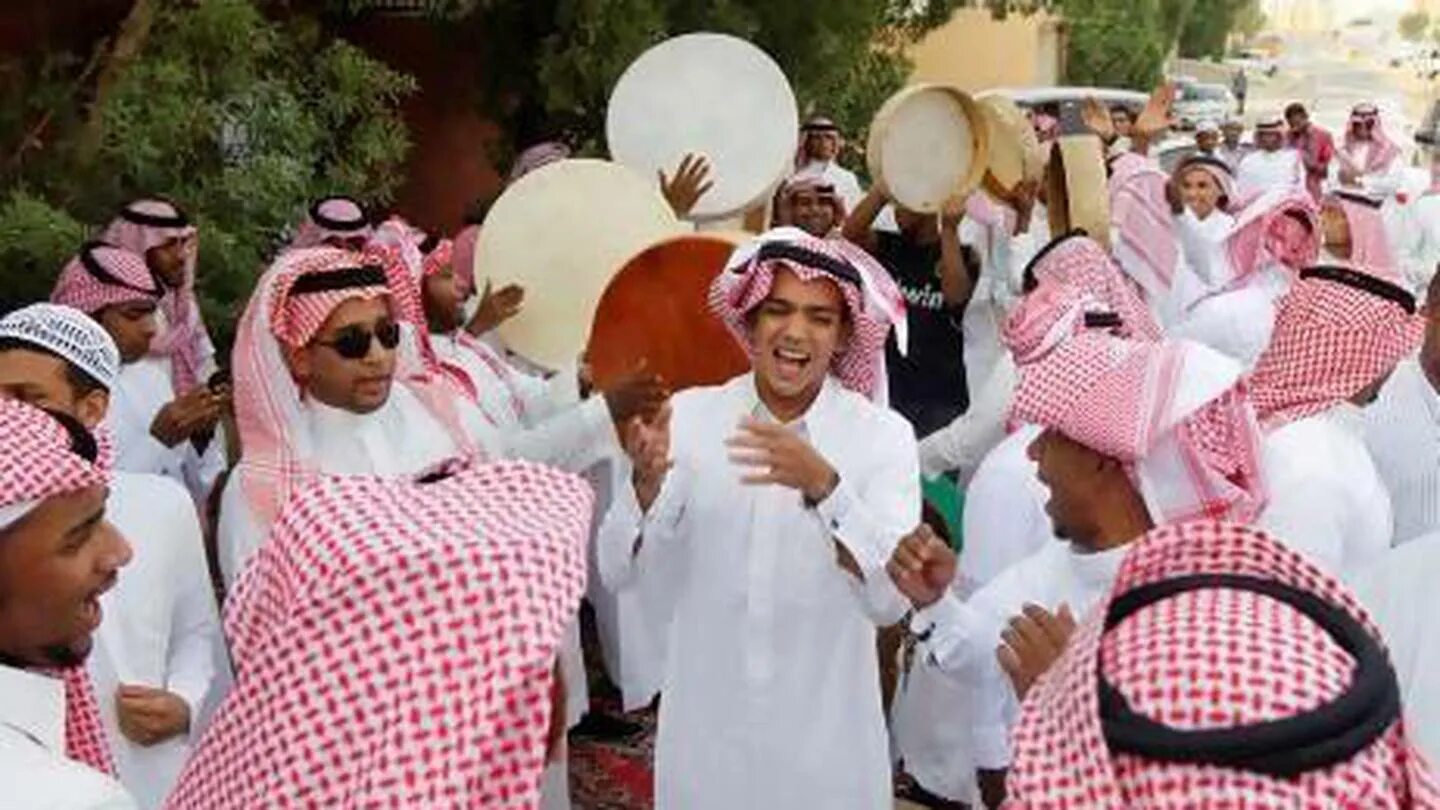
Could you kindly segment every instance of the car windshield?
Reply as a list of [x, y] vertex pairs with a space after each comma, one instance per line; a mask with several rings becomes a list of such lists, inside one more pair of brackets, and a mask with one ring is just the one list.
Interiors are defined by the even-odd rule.
[[1184, 99], [1191, 101], [1223, 101], [1225, 98], [1225, 89], [1220, 87], [1212, 86], [1192, 86], [1184, 87]]

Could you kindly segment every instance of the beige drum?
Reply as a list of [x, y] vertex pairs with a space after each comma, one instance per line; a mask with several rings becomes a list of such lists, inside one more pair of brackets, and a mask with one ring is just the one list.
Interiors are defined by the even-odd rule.
[[698, 202], [689, 218], [699, 221], [735, 217], [768, 200], [776, 185], [792, 170], [798, 135], [798, 112], [793, 92], [783, 72], [766, 53], [743, 39], [714, 33], [693, 33], [669, 39], [647, 50], [626, 69], [612, 90], [607, 110], [606, 135], [612, 159], [653, 180], [659, 170], [672, 174], [687, 152], [702, 154], [711, 162], [713, 187]]
[[475, 277], [479, 286], [489, 279], [496, 288], [515, 282], [526, 289], [522, 311], [499, 328], [507, 347], [540, 365], [558, 369], [575, 361], [586, 344], [597, 302], [612, 276], [628, 260], [652, 244], [685, 231], [661, 195], [654, 179], [607, 161], [582, 159], [558, 161], [526, 175], [506, 189], [488, 214], [475, 251]]
[[904, 208], [923, 213], [937, 213], [948, 199], [975, 189], [981, 181], [986, 169], [988, 131], [980, 110], [967, 94], [950, 86], [934, 84], [917, 84], [900, 90], [885, 102], [872, 120], [867, 146], [867, 163], [872, 177], [882, 178], [893, 200]]
[[987, 191], [998, 197], [1008, 196], [1024, 181], [1040, 182], [1044, 177], [1046, 154], [1024, 112], [1008, 97], [995, 93], [978, 96], [975, 101], [986, 123], [988, 153], [987, 158], [985, 184]]
[[1082, 229], [1093, 239], [1106, 247], [1110, 246], [1110, 217], [1107, 175], [1101, 141], [1094, 134], [1078, 134], [1059, 137], [1053, 147], [1047, 171], [1047, 208], [1052, 234], [1056, 236], [1074, 229]]

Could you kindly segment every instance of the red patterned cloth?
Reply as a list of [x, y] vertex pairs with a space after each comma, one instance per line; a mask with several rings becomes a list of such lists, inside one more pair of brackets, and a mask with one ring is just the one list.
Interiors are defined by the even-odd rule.
[[536, 464], [506, 462], [462, 470], [436, 483], [354, 476], [320, 478], [284, 510], [271, 537], [241, 578], [227, 607], [226, 623], [236, 667], [236, 683], [165, 805], [169, 810], [279, 807], [536, 808], [549, 724], [551, 672], [565, 626], [571, 621], [585, 586], [585, 552], [593, 496], [581, 479]]
[[[1249, 380], [1256, 411], [1267, 431], [1321, 412], [1349, 399], [1392, 370], [1399, 360], [1418, 347], [1424, 332], [1424, 319], [1415, 313], [1413, 297], [1403, 289], [1364, 270], [1352, 268], [1306, 270], [1279, 303], [1270, 345], [1257, 360]], [[1354, 283], [1315, 276], [1316, 272], [1334, 272]], [[1388, 298], [1371, 290], [1388, 291]]]
[[1127, 278], [1106, 250], [1092, 238], [1077, 232], [1057, 237], [1033, 258], [1026, 272], [1041, 285], [1047, 281], [1076, 288], [1092, 296], [1121, 319], [1126, 335], [1141, 340], [1159, 340], [1162, 331], [1151, 310], [1140, 297], [1137, 287]]
[[[791, 226], [773, 229], [738, 247], [711, 287], [709, 305], [748, 353], [753, 353], [746, 316], [769, 295], [777, 270], [788, 270], [804, 280], [826, 279], [835, 283], [842, 293], [851, 324], [849, 340], [836, 351], [831, 371], [844, 386], [872, 399], [883, 397], [886, 384], [883, 366], [886, 339], [892, 327], [896, 330], [897, 344], [903, 354], [906, 344], [904, 299], [888, 272], [863, 250], [843, 239], [820, 239]], [[767, 258], [772, 250], [791, 250], [790, 258]], [[836, 271], [852, 278], [840, 278]]]
[[454, 267], [461, 299], [466, 300], [476, 292], [475, 269], [474, 263], [476, 248], [480, 232], [480, 225], [468, 225], [455, 235], [453, 242], [453, 250], [452, 263]]
[[126, 249], [100, 243], [89, 243], [64, 266], [51, 294], [51, 302], [75, 308], [93, 316], [105, 307], [138, 302], [154, 303], [159, 301], [163, 293], [146, 264], [143, 256]]
[[[1289, 766], [1297, 775], [1267, 775], [1260, 766], [1171, 761], [1136, 753], [1120, 735], [1114, 698], [1102, 700], [1102, 678], [1135, 714], [1178, 731], [1220, 731], [1296, 717], [1340, 697], [1353, 683], [1358, 661], [1304, 611], [1271, 595], [1226, 583], [1164, 596], [1123, 616], [1120, 612], [1139, 589], [1198, 575], [1236, 576], [1284, 587], [1315, 597], [1342, 613], [1375, 650], [1381, 642], [1377, 629], [1348, 589], [1299, 554], [1252, 528], [1210, 521], [1160, 527], [1139, 540], [1125, 558], [1108, 600], [1083, 620], [1062, 656], [1026, 697], [1014, 738], [1014, 760], [1008, 783], [1010, 810], [1160, 810], [1188, 808], [1286, 809], [1291, 808], [1419, 809], [1440, 807], [1440, 797], [1425, 762], [1408, 741], [1397, 711], [1388, 724], [1382, 712], [1373, 735], [1359, 737], [1355, 751], [1336, 755], [1341, 761], [1322, 767]], [[1264, 754], [1294, 756], [1295, 746], [1279, 747]], [[1197, 746], [1183, 747], [1191, 758], [1202, 756]], [[1394, 679], [1386, 661], [1378, 674]]]
[[[451, 266], [454, 253], [454, 243], [449, 239], [439, 239], [424, 255], [422, 267], [422, 276], [427, 277], [438, 273]], [[422, 250], [426, 246], [422, 245]]]
[[1277, 264], [1294, 273], [1316, 261], [1320, 252], [1321, 234], [1317, 203], [1307, 192], [1292, 187], [1264, 192], [1244, 205], [1222, 245], [1229, 264], [1229, 278], [1224, 289], [1234, 289], [1244, 285], [1259, 271]]
[[1335, 205], [1347, 220], [1350, 236], [1351, 255], [1345, 262], [1353, 266], [1364, 268], [1391, 281], [1400, 281], [1399, 271], [1381, 213], [1382, 200], [1353, 192], [1340, 191], [1331, 193], [1324, 198], [1322, 205]]
[[168, 201], [156, 199], [141, 199], [128, 204], [103, 232], [102, 239], [144, 257], [148, 250], [176, 239], [187, 241], [183, 281], [177, 289], [165, 289], [159, 306], [165, 317], [165, 331], [160, 334], [152, 348], [153, 353], [170, 357], [174, 373], [174, 390], [178, 393], [187, 392], [200, 382], [199, 375], [216, 352], [203, 319], [196, 291], [197, 230], [179, 207]]
[[1116, 231], [1115, 254], [1122, 268], [1143, 291], [1148, 301], [1161, 302], [1168, 299], [1180, 257], [1180, 247], [1175, 228], [1175, 219], [1168, 200], [1169, 175], [1138, 154], [1126, 153], [1113, 160], [1108, 186], [1112, 222]]
[[[1383, 125], [1378, 108], [1374, 104], [1362, 103], [1353, 107], [1342, 141], [1342, 146], [1338, 156], [1344, 166], [1359, 175], [1387, 171], [1391, 165], [1401, 154], [1401, 150], [1388, 135]], [[1366, 123], [1372, 127], [1367, 138], [1361, 138], [1356, 131]], [[1363, 164], [1358, 159], [1359, 149], [1366, 144], [1370, 146]]]
[[1123, 463], [1157, 524], [1201, 518], [1250, 520], [1264, 507], [1266, 497], [1259, 465], [1259, 428], [1241, 380], [1238, 364], [1201, 345], [1185, 341], [1138, 341], [1086, 330], [1058, 342], [1050, 351], [1022, 365], [1012, 407], [1011, 420], [1050, 428], [1093, 450]]
[[[46, 498], [104, 485], [109, 482], [109, 454], [97, 452], [95, 461], [88, 460], [73, 449], [71, 434], [54, 419], [42, 411], [19, 401], [0, 399], [0, 530], [15, 523]], [[64, 681], [66, 701], [65, 726], [66, 756], [112, 776], [116, 770], [92, 686], [83, 666], [48, 671]]]

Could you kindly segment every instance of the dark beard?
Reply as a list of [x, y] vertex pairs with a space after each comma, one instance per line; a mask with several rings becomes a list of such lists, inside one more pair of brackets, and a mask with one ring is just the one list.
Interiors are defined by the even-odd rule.
[[0, 665], [17, 669], [52, 668], [68, 668], [82, 665], [88, 656], [88, 652], [82, 653], [64, 645], [52, 645], [41, 648], [38, 660], [29, 660], [5, 653], [0, 653]]

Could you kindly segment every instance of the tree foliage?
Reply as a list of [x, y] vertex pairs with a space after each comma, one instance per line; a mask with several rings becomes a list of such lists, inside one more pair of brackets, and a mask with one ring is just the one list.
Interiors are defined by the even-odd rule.
[[1398, 32], [1403, 39], [1409, 42], [1418, 42], [1424, 38], [1430, 26], [1430, 16], [1424, 11], [1415, 11], [1402, 15], [1398, 22]]
[[[250, 0], [201, 0], [194, 4], [162, 3], [139, 53], [89, 105], [83, 92], [90, 84], [78, 57], [42, 54], [37, 65], [11, 64], [18, 110], [0, 119], [0, 142], [20, 156], [4, 166], [5, 199], [0, 204], [0, 235], [18, 235], [5, 243], [7, 260], [0, 270], [7, 291], [18, 287], [17, 274], [38, 275], [46, 287], [76, 244], [75, 222], [101, 227], [125, 201], [139, 195], [162, 195], [178, 201], [199, 225], [202, 305], [223, 342], [262, 265], [311, 198], [342, 190], [374, 204], [388, 203], [396, 189], [409, 138], [395, 108], [402, 97], [414, 90], [414, 83], [302, 17], [270, 22]], [[98, 123], [99, 140], [91, 147], [82, 137], [88, 120]]]

